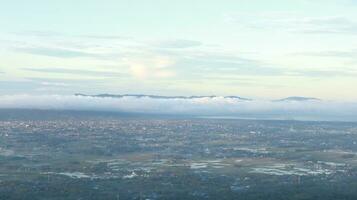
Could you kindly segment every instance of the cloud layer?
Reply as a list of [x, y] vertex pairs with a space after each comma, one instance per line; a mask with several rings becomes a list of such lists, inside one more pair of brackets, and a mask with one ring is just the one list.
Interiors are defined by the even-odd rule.
[[300, 33], [329, 34], [352, 34], [356, 33], [357, 29], [357, 22], [346, 17], [340, 16], [309, 17], [296, 15], [296, 13], [278, 12], [267, 12], [269, 13], [249, 14], [229, 14], [225, 16], [228, 23], [242, 24], [249, 28], [257, 29], [261, 29], [284, 30], [290, 32]]
[[68, 95], [42, 95], [38, 96], [30, 95], [7, 95], [5, 96], [0, 96], [0, 109], [7, 109], [11, 108], [32, 109], [70, 110], [110, 111], [113, 112], [139, 113], [146, 114], [161, 114], [178, 116], [183, 115], [187, 115], [205, 117], [227, 117], [242, 118], [265, 119], [284, 119], [307, 120], [326, 120], [349, 121], [357, 121], [357, 103], [352, 102], [348, 103], [344, 102], [318, 101], [287, 101], [279, 102], [262, 100], [242, 101], [238, 99], [218, 97], [211, 98], [207, 97], [192, 99], [157, 99], [145, 97], [143, 98], [130, 97], [116, 98], [109, 98], [91, 97]]

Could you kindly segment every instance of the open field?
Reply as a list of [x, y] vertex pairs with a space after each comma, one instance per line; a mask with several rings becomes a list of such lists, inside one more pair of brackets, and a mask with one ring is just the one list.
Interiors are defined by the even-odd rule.
[[2, 116], [0, 123], [0, 199], [239, 199], [357, 199], [357, 123], [329, 122], [274, 121], [199, 119], [138, 118], [90, 113], [82, 116], [74, 112], [59, 113], [52, 111], [42, 111], [47, 114], [30, 119], [17, 117], [18, 110], [9, 117]]

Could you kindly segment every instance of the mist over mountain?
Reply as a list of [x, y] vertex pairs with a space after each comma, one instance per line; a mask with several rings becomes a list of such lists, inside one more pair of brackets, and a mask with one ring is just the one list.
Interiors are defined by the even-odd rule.
[[281, 101], [279, 102], [286, 101], [322, 101], [321, 99], [312, 97], [304, 97], [296, 96], [293, 96], [289, 97], [276, 100], [273, 101]]
[[279, 101], [250, 99], [233, 96], [222, 96], [192, 96], [188, 97], [182, 96], [166, 96], [144, 95], [112, 95], [108, 94], [94, 95], [74, 94], [76, 95], [6, 95], [0, 96], [0, 108], [5, 109], [31, 109], [54, 110], [70, 110], [95, 111], [116, 112], [144, 114], [154, 114], [175, 115], [180, 116], [187, 115], [199, 117], [243, 118], [262, 119], [318, 120], [357, 121], [357, 102], [349, 102], [325, 101], [314, 98], [292, 97]]
[[[129, 97], [144, 98], [163, 99], [190, 99], [209, 98], [216, 98], [221, 96], [212, 95], [208, 96], [167, 96], [155, 95], [137, 94], [122, 94], [124, 95], [116, 94], [106, 94], [90, 95], [78, 93], [76, 93], [75, 96], [92, 97], [99, 97], [106, 98], [104, 97], [117, 98]], [[239, 96], [223, 96], [223, 98], [230, 99], [235, 99], [247, 101], [251, 101], [253, 99], [248, 98], [244, 98]]]
[[[231, 99], [235, 99], [245, 101], [251, 101], [254, 99], [238, 96], [233, 95], [229, 96], [221, 96], [213, 95], [203, 96], [205, 95], [199, 96], [168, 96], [158, 95], [138, 94], [106, 94], [108, 93], [103, 94], [87, 95], [89, 94], [76, 93], [75, 96], [89, 97], [110, 98], [119, 98], [130, 97], [143, 98], [164, 99], [190, 99], [211, 98], [218, 98]], [[281, 98], [283, 99], [271, 100], [274, 101], [278, 102], [301, 101], [322, 101], [322, 99], [312, 97], [292, 96], [291, 97]]]

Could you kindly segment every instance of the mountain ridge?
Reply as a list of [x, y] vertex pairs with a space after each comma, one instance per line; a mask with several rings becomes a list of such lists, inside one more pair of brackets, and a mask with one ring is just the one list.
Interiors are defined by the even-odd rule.
[[[192, 96], [172, 96], [156, 95], [136, 94], [105, 94], [89, 95], [80, 93], [76, 93], [75, 96], [91, 97], [112, 98], [134, 97], [139, 98], [144, 98], [146, 97], [156, 99], [189, 99], [208, 98], [213, 98], [218, 97], [220, 96], [212, 95]], [[223, 96], [223, 98], [239, 99], [240, 100], [246, 101], [250, 101], [253, 99], [241, 97], [240, 96], [236, 96], [230, 95], [232, 96]]]
[[318, 98], [310, 97], [294, 96], [289, 96], [291, 97], [281, 98], [283, 99], [273, 100], [276, 102], [287, 102], [296, 101], [300, 102], [305, 101], [322, 101], [322, 100]]
[[[248, 98], [232, 95], [227, 96], [207, 95], [203, 95], [183, 96], [173, 96], [157, 95], [137, 94], [110, 94], [106, 93], [91, 95], [80, 93], [76, 93], [73, 95], [77, 96], [88, 97], [110, 98], [117, 98], [130, 97], [143, 98], [164, 99], [192, 99], [207, 98], [211, 98], [222, 97], [228, 99], [236, 99], [244, 101], [251, 101], [255, 99]], [[322, 99], [317, 98], [313, 97], [293, 96], [289, 96], [289, 97], [273, 100], [270, 101], [275, 102], [290, 102], [295, 101], [299, 102], [308, 101], [322, 101]]]

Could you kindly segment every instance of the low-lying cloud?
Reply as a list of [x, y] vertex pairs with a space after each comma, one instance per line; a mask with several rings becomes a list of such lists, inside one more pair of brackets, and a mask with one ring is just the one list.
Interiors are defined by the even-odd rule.
[[207, 97], [190, 99], [158, 99], [146, 97], [139, 98], [135, 97], [127, 97], [117, 98], [105, 97], [107, 98], [98, 97], [67, 95], [4, 95], [0, 97], [0, 109], [38, 109], [61, 110], [78, 110], [101, 111], [149, 114], [161, 114], [178, 116], [185, 115], [204, 117], [227, 117], [242, 118], [265, 119], [319, 120], [357, 121], [357, 102], [344, 103], [340, 102], [324, 101], [283, 101], [279, 102], [262, 100], [244, 101], [232, 98], [217, 97], [211, 98]]

